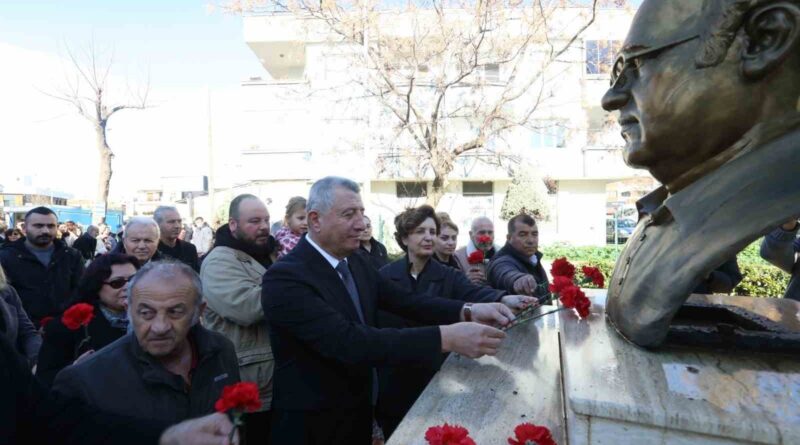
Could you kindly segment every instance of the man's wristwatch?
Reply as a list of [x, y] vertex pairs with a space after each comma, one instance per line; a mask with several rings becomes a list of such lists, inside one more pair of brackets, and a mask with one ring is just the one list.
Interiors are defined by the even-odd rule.
[[465, 303], [463, 307], [464, 320], [467, 322], [471, 322], [472, 320], [472, 303]]

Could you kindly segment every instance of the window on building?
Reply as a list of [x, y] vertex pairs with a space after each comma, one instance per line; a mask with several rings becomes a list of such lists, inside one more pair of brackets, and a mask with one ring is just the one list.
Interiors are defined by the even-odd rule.
[[617, 55], [621, 48], [621, 41], [615, 40], [588, 40], [585, 42], [586, 62], [586, 74], [597, 75], [609, 74], [613, 66], [615, 56]]
[[629, 191], [624, 191], [620, 193], [621, 197], [631, 197], [631, 192]]
[[489, 82], [498, 82], [500, 79], [500, 68], [499, 64], [495, 63], [488, 63], [490, 64], [483, 65], [483, 69], [484, 75], [485, 80]]
[[399, 198], [419, 198], [427, 196], [427, 182], [408, 181], [396, 182], [396, 196]]
[[532, 137], [531, 142], [533, 148], [562, 148], [566, 146], [566, 129], [565, 122], [553, 120], [540, 120], [533, 123]]
[[493, 193], [493, 182], [467, 181], [462, 183], [462, 192], [463, 196], [467, 197], [472, 196], [491, 196]]

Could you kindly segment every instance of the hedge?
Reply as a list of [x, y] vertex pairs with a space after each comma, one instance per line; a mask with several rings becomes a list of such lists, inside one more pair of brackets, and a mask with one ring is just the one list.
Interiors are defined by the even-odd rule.
[[[749, 296], [778, 297], [783, 295], [789, 280], [789, 275], [760, 258], [759, 252], [760, 240], [745, 248], [737, 257], [744, 280], [734, 289], [733, 295]], [[576, 247], [565, 245], [552, 245], [541, 249], [546, 259], [551, 261], [556, 258], [565, 257], [578, 266], [585, 265], [597, 266], [604, 274], [607, 280], [613, 270], [617, 258], [622, 250], [622, 246], [590, 247]]]

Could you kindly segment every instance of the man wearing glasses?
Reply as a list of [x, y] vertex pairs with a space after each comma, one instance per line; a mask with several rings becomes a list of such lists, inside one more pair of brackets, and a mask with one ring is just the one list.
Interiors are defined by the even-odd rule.
[[611, 86], [601, 101], [606, 111], [618, 111], [625, 145], [624, 159], [630, 166], [647, 170], [664, 185], [639, 201], [640, 222], [621, 255], [609, 284], [607, 315], [621, 334], [640, 346], [655, 347], [664, 342], [672, 318], [698, 283], [747, 245], [776, 226], [800, 214], [800, 177], [797, 173], [800, 114], [797, 109], [800, 92], [800, 2], [790, 0], [645, 0], [639, 10], [612, 73]]

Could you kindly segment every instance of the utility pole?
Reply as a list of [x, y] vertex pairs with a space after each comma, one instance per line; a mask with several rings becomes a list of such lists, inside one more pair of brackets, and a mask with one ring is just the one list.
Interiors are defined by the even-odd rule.
[[215, 194], [214, 169], [214, 154], [212, 132], [212, 117], [211, 94], [210, 88], [207, 84], [206, 88], [207, 102], [207, 139], [208, 149], [208, 191], [210, 215], [208, 217], [213, 225], [216, 222], [214, 218], [216, 217]]

